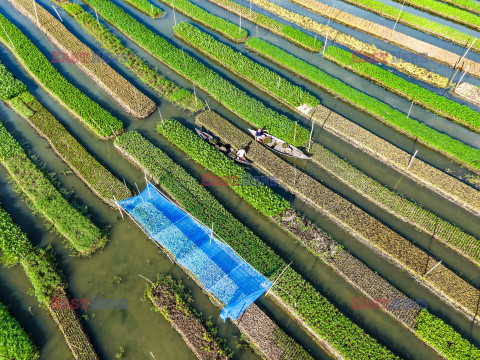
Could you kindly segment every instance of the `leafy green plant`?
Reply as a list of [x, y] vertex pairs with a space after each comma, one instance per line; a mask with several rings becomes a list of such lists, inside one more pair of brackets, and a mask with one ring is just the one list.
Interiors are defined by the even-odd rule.
[[2, 26], [2, 31], [0, 31], [0, 40], [5, 46], [9, 48], [31, 75], [35, 77], [36, 81], [50, 93], [60, 100], [64, 105], [68, 109], [78, 116], [87, 127], [100, 137], [106, 138], [123, 130], [123, 124], [95, 102], [88, 97], [66, 79], [55, 69], [51, 63], [31, 41], [14, 25], [6, 18], [0, 14], [0, 23]]
[[12, 75], [6, 68], [3, 64], [0, 64], [0, 98], [3, 100], [8, 100], [18, 95], [26, 90], [26, 86]]
[[295, 123], [287, 117], [266, 106], [261, 102], [252, 97], [182, 50], [172, 45], [164, 38], [150, 30], [110, 1], [104, 0], [82, 0], [88, 5], [96, 9], [100, 15], [127, 36], [145, 49], [163, 63], [194, 83], [227, 108], [245, 120], [260, 127], [268, 126], [271, 133], [294, 145], [301, 145], [307, 143], [309, 136], [308, 130], [299, 126], [295, 136], [294, 131]]
[[248, 37], [248, 32], [235, 24], [208, 12], [198, 6], [187, 0], [159, 0], [163, 3], [171, 7], [176, 11], [178, 11], [195, 21], [219, 33], [229, 39], [236, 42], [244, 41]]
[[0, 357], [2, 358], [16, 360], [33, 360], [39, 358], [39, 353], [37, 348], [26, 332], [8, 310], [7, 306], [0, 302]]
[[159, 8], [151, 3], [147, 0], [123, 0], [135, 8], [145, 13], [153, 18], [157, 18], [163, 15], [163, 11]]
[[392, 108], [388, 105], [362, 92], [357, 90], [304, 61], [281, 49], [259, 38], [251, 38], [246, 43], [247, 48], [253, 51], [315, 84], [317, 86], [328, 91], [341, 99], [370, 114], [382, 121], [421, 140], [427, 145], [449, 156], [457, 162], [475, 170], [480, 170], [480, 151], [433, 129], [415, 119], [409, 118], [401, 112]]

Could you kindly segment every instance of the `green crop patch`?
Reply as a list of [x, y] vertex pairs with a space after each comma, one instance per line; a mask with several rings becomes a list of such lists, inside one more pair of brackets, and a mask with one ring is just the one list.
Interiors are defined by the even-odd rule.
[[155, 6], [147, 0], [122, 0], [124, 1], [140, 11], [152, 17], [153, 18], [157, 18], [163, 15], [164, 13], [161, 9], [156, 6]]

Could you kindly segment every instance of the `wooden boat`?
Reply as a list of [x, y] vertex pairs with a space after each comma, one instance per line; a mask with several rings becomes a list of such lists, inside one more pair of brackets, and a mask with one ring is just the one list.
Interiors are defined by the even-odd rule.
[[251, 165], [251, 161], [247, 160], [248, 159], [243, 160], [238, 158], [235, 151], [231, 149], [231, 145], [223, 143], [222, 141], [216, 139], [211, 135], [195, 127], [195, 130], [198, 136], [208, 143], [213, 146], [219, 151], [220, 151], [232, 159], [236, 162], [240, 164], [248, 166]]
[[[269, 134], [265, 134], [265, 138], [261, 141], [259, 141], [261, 144], [275, 152], [285, 156], [307, 160], [310, 158], [300, 150], [292, 145], [280, 139]], [[249, 129], [249, 131], [255, 138], [256, 130]]]

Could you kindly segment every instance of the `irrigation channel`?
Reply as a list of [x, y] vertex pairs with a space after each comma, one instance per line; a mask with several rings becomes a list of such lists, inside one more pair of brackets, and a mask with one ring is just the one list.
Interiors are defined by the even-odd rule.
[[[153, 280], [158, 273], [169, 273], [183, 279], [188, 288], [192, 290], [196, 308], [208, 315], [212, 315], [220, 329], [219, 333], [233, 346], [239, 335], [233, 326], [217, 320], [219, 312], [201, 290], [180, 268], [176, 266], [129, 220], [124, 220], [90, 191], [49, 148], [47, 143], [18, 115], [1, 103], [0, 116], [17, 139], [24, 139], [32, 153], [45, 162], [48, 170], [56, 173], [62, 185], [75, 192], [79, 202], [87, 206], [94, 222], [101, 226], [110, 226], [110, 241], [104, 250], [86, 259], [71, 256], [60, 236], [50, 233], [40, 217], [33, 215], [7, 181], [6, 171], [0, 167], [0, 185], [1, 203], [37, 246], [53, 245], [60, 267], [66, 276], [71, 298], [97, 298], [128, 299], [128, 308], [124, 310], [87, 310], [82, 312], [84, 325], [101, 358], [110, 360], [124, 346], [130, 359], [147, 358], [150, 352], [160, 358], [194, 359], [193, 355], [180, 337], [161, 316], [151, 311], [151, 304], [141, 301], [146, 283], [139, 274]], [[360, 295], [305, 250], [298, 246], [226, 187], [211, 188], [216, 198], [283, 256], [293, 262], [293, 266], [354, 320], [403, 357], [415, 359], [435, 358], [434, 353], [384, 313], [373, 310], [355, 311], [351, 310], [351, 298]], [[345, 143], [327, 134], [315, 125], [314, 139], [371, 176], [480, 238], [480, 222], [471, 214], [434, 193], [420, 188], [417, 184]], [[49, 316], [27, 292], [30, 286], [21, 270], [0, 268], [0, 300], [9, 305], [13, 314], [22, 324], [40, 347], [42, 359], [65, 359], [71, 356], [62, 336]], [[296, 198], [293, 206], [327, 231], [338, 241], [369, 266], [410, 296], [417, 299], [426, 298], [432, 312], [446, 320], [476, 345], [480, 347], [480, 329], [422, 289], [411, 279], [361, 245]], [[110, 142], [98, 140], [24, 73], [9, 51], [0, 46], [0, 60], [39, 100], [97, 159], [132, 188], [145, 186], [143, 173], [119, 155]], [[61, 74], [122, 121], [127, 130], [138, 130], [148, 139], [163, 150], [199, 180], [204, 170], [157, 134], [155, 128], [160, 119], [158, 112], [141, 121], [135, 119], [121, 109], [73, 64], [54, 64]], [[313, 93], [328, 107], [411, 153], [416, 150], [413, 141], [382, 125], [376, 120], [336, 100], [331, 96], [247, 51], [242, 45], [229, 42], [231, 46]], [[155, 0], [151, 2], [168, 12], [165, 18], [153, 20], [119, 0], [112, 1], [152, 29], [168, 39], [249, 93], [308, 128], [308, 120], [292, 113], [261, 92], [232, 75], [222, 68], [203, 59], [173, 36], [174, 19], [171, 9]], [[163, 118], [176, 118], [189, 127], [194, 125], [194, 117], [162, 100], [130, 72], [110, 57], [74, 20], [59, 9], [65, 26], [89, 47], [111, 59], [110, 65], [158, 104]], [[308, 164], [304, 170], [358, 205], [424, 246], [428, 240], [419, 238], [410, 230], [348, 190], [313, 164]], [[410, 106], [408, 102], [325, 60], [321, 69], [349, 84], [406, 112]], [[264, 297], [259, 303], [284, 329], [317, 358], [328, 358], [327, 354], [285, 313]], [[477, 135], [415, 106], [411, 116], [478, 148], [480, 141]], [[48, 58], [56, 49], [36, 28], [5, 1], [0, 12], [22, 30]], [[443, 247], [433, 245], [430, 251], [452, 266], [455, 271], [480, 289], [480, 275], [477, 269]], [[244, 20], [242, 24], [249, 32], [277, 45], [316, 66], [321, 63], [321, 54], [311, 54]], [[192, 84], [171, 71], [100, 18], [103, 23], [140, 57], [178, 85], [193, 90]], [[449, 169], [462, 180], [469, 174], [431, 150], [419, 148], [419, 157], [443, 170]], [[207, 101], [210, 107], [242, 129], [247, 129], [248, 125], [197, 88], [198, 97]], [[194, 0], [205, 9], [238, 24], [239, 18], [205, 1]], [[383, 48], [385, 43], [361, 33], [331, 22], [333, 27]], [[452, 69], [425, 59], [422, 66], [449, 77]], [[463, 49], [423, 34], [421, 39], [461, 54]], [[325, 23], [324, 19], [284, 0], [280, 0], [279, 4]], [[393, 23], [362, 10], [356, 10], [358, 15], [387, 25]], [[235, 358], [250, 359], [259, 358], [251, 351], [237, 350]], [[397, 30], [419, 38], [419, 32], [399, 24]], [[463, 30], [462, 26], [421, 13], [422, 15]], [[38, 0], [40, 4], [55, 15], [50, 1]], [[469, 82], [480, 86], [480, 80], [466, 76]], [[176, 22], [189, 20], [176, 12]], [[480, 61], [480, 54], [468, 54], [472, 60]], [[461, 103], [476, 108], [463, 100], [455, 99]], [[297, 166], [304, 169], [305, 164], [298, 161]], [[238, 1], [248, 7], [248, 1]], [[266, 13], [261, 9], [254, 7], [255, 11]], [[220, 41], [227, 42], [215, 34]]]

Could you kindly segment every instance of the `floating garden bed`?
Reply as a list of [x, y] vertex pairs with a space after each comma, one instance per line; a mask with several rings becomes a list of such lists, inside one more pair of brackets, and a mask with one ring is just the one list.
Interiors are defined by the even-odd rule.
[[473, 0], [442, 0], [442, 2], [455, 6], [455, 7], [463, 9], [480, 15], [480, 4]]
[[[278, 157], [261, 145], [252, 142], [251, 138], [214, 113], [210, 112], [205, 112], [196, 117], [199, 123], [227, 143], [231, 144], [237, 148], [249, 146], [248, 156], [253, 162], [265, 175], [275, 176], [279, 184], [301, 198], [365, 245], [400, 268], [408, 271], [420, 285], [427, 288], [453, 307], [460, 310], [463, 315], [470, 318], [474, 316], [480, 292], [436, 260], [380, 222], [345, 199]], [[423, 277], [431, 270], [428, 277]]]
[[95, 226], [92, 222], [69, 203], [54, 186], [45, 175], [29, 158], [23, 149], [1, 123], [0, 125], [0, 161], [7, 170], [16, 187], [27, 199], [27, 203], [46, 220], [51, 223], [57, 232], [67, 239], [72, 248], [82, 255], [88, 255], [103, 247], [107, 239], [100, 229]]
[[315, 38], [291, 26], [284, 24], [269, 17], [254, 11], [231, 0], [207, 0], [214, 4], [227, 10], [275, 34], [280, 36], [293, 43], [309, 51], [316, 52], [320, 51], [323, 45], [322, 41]]
[[41, 6], [29, 0], [9, 0], [12, 5], [23, 14], [29, 18], [56, 46], [60, 51], [60, 56], [52, 52], [52, 62], [63, 61], [66, 56], [73, 59], [75, 57], [74, 63], [90, 78], [102, 89], [114, 99], [129, 113], [138, 118], [144, 118], [150, 115], [156, 108], [156, 104], [112, 68], [104, 60], [98, 61], [94, 59], [95, 55], [90, 48], [85, 45], [76, 37], [65, 28], [63, 24]]
[[[124, 1], [136, 9], [150, 16], [155, 19], [156, 18], [160, 17], [165, 14], [164, 13], [161, 9], [156, 6], [155, 6], [147, 0], [122, 0]], [[64, 1], [66, 0], [61, 0]]]
[[0, 249], [2, 253], [2, 261], [4, 265], [11, 266], [20, 263], [23, 268], [33, 287], [33, 293], [41, 305], [47, 308], [63, 334], [67, 344], [76, 360], [99, 360], [76, 315], [74, 310], [69, 307], [70, 301], [65, 292], [65, 284], [57, 269], [55, 260], [49, 248], [45, 249], [38, 249], [33, 246], [27, 237], [13, 221], [6, 211], [0, 207]]
[[226, 80], [194, 58], [171, 44], [164, 38], [151, 31], [111, 2], [104, 0], [82, 0], [88, 5], [95, 8], [101, 16], [133, 41], [150, 53], [160, 61], [201, 88], [228, 109], [246, 121], [261, 127], [267, 126], [271, 133], [296, 146], [304, 144], [308, 141], [309, 135], [308, 130], [299, 126], [287, 117], [266, 106], [261, 102], [253, 98], [230, 82]]
[[94, 36], [96, 40], [120, 62], [131, 70], [140, 80], [148, 85], [169, 102], [181, 108], [194, 112], [205, 109], [205, 103], [188, 90], [180, 87], [164, 77], [154, 68], [145, 62], [132, 51], [122, 44], [119, 38], [101, 24], [90, 14], [84, 11], [80, 5], [72, 3], [68, 0], [64, 0], [59, 4], [72, 16], [78, 21], [87, 32]]
[[231, 23], [231, 22], [212, 14], [187, 0], [159, 0], [164, 4], [183, 14], [189, 18], [218, 33], [230, 40], [239, 43], [245, 41], [248, 36], [248, 32], [235, 24]]
[[10, 313], [7, 306], [0, 302], [0, 357], [2, 358], [16, 360], [31, 360], [38, 359], [39, 355], [39, 351], [29, 336], [14, 317]]
[[281, 279], [283, 292], [276, 288], [272, 290], [275, 298], [289, 311], [296, 315], [311, 332], [315, 336], [333, 353], [346, 358], [358, 359], [376, 357], [384, 359], [394, 359], [398, 358], [347, 318], [324, 297], [309, 283], [302, 278], [295, 270], [290, 267], [270, 248], [251, 232], [220, 205], [207, 190], [176, 164], [160, 150], [147, 141], [138, 132], [129, 132], [119, 137], [115, 142], [117, 148], [145, 171], [158, 183], [168, 191], [187, 211], [204, 223], [216, 223], [215, 232], [234, 249], [242, 257], [265, 276], [271, 279], [275, 279], [283, 272]]
[[[406, 61], [378, 48], [372, 44], [368, 44], [326, 25], [320, 23], [310, 18], [288, 10], [270, 1], [264, 0], [251, 0], [252, 3], [286, 20], [298, 25], [303, 28], [314, 32], [322, 36], [323, 40], [328, 34], [328, 39], [344, 46], [352, 50], [375, 59], [379, 59], [387, 65], [415, 78], [438, 87], [444, 88], [448, 86], [449, 79], [433, 72], [429, 71], [414, 64]], [[458, 61], [458, 56], [456, 56], [454, 61]]]
[[442, 154], [451, 160], [475, 173], [480, 174], [480, 151], [435, 130], [422, 123], [410, 118], [401, 112], [362, 92], [355, 89], [315, 67], [283, 50], [259, 38], [252, 38], [247, 41], [246, 45], [248, 49], [254, 52], [323, 89], [355, 107], [369, 114], [389, 126], [411, 138], [416, 138], [424, 145]]
[[2, 15], [0, 15], [0, 23], [3, 27], [4, 31], [0, 31], [0, 41], [14, 54], [21, 64], [34, 79], [51, 95], [56, 99], [93, 132], [100, 137], [105, 139], [120, 133], [124, 130], [121, 121], [112, 116], [109, 112], [102, 108], [64, 78], [53, 66], [50, 62], [32, 42], [15, 26]]

